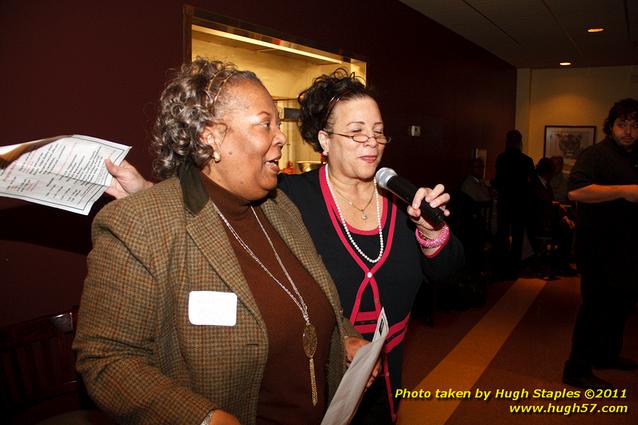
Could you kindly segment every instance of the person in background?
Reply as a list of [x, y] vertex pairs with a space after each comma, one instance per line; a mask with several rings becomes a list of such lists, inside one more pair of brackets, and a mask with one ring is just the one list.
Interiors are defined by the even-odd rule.
[[[432, 208], [444, 208], [450, 198], [442, 185], [418, 190], [411, 204], [406, 208], [391, 194], [377, 187], [375, 173], [386, 147], [392, 139], [386, 135], [379, 107], [372, 93], [357, 77], [341, 69], [316, 78], [311, 86], [300, 94], [302, 137], [326, 158], [327, 164], [318, 169], [299, 175], [280, 175], [279, 186], [296, 205], [323, 261], [336, 284], [345, 314], [365, 338], [372, 339], [375, 322], [383, 308], [388, 318], [389, 332], [383, 352], [382, 379], [377, 379], [365, 394], [352, 424], [392, 424], [396, 419], [398, 401], [393, 398], [393, 390], [401, 387], [401, 373], [403, 345], [412, 306], [420, 285], [425, 280], [434, 283], [443, 282], [463, 265], [463, 252], [461, 244], [446, 226], [435, 228], [421, 216], [419, 206], [424, 198]], [[118, 168], [110, 171], [119, 180]]]
[[564, 168], [564, 158], [561, 156], [552, 156], [550, 159], [554, 166], [554, 172], [552, 177], [550, 183], [554, 197], [554, 211], [561, 221], [558, 231], [559, 242], [559, 274], [567, 276], [574, 276], [578, 273], [570, 264], [573, 258], [573, 244], [575, 228], [575, 212], [573, 206], [573, 202], [569, 200], [567, 187], [568, 183], [568, 176], [563, 172]]
[[550, 185], [553, 191], [554, 199], [562, 204], [569, 204], [568, 192], [567, 188], [568, 180], [567, 174], [563, 173], [564, 164], [564, 160], [562, 156], [552, 156], [550, 159], [553, 165], [554, 169], [553, 175], [550, 181]]
[[461, 184], [460, 190], [468, 195], [476, 202], [483, 203], [492, 201], [492, 196], [490, 188], [485, 181], [484, 178], [485, 165], [483, 159], [478, 157], [472, 159], [470, 162], [468, 175], [465, 178]]
[[538, 255], [542, 248], [538, 245], [544, 243], [538, 239], [544, 237], [549, 237], [552, 233], [554, 218], [552, 203], [554, 199], [553, 193], [549, 183], [554, 173], [554, 169], [552, 161], [545, 157], [540, 159], [535, 168], [535, 174], [531, 181], [531, 190], [532, 196], [531, 211], [528, 228], [530, 241], [537, 255]]
[[[455, 215], [448, 221], [455, 234], [461, 241], [464, 247], [467, 269], [471, 271], [477, 276], [486, 272], [486, 252], [492, 241], [493, 206], [494, 195], [493, 190], [484, 179], [485, 165], [482, 158], [478, 157], [470, 160], [468, 168], [468, 174], [461, 184], [458, 191], [454, 193], [449, 206], [454, 209]], [[453, 293], [450, 297], [456, 297]]]
[[581, 388], [611, 388], [611, 384], [595, 375], [592, 368], [632, 371], [638, 368], [637, 361], [622, 356], [624, 326], [629, 315], [635, 309], [638, 298], [638, 162], [638, 100], [628, 98], [615, 103], [610, 110], [603, 127], [606, 139], [584, 150], [576, 161], [569, 178], [569, 198], [577, 202], [576, 253], [578, 268], [581, 275], [581, 293], [582, 301], [574, 327], [571, 352], [563, 370], [563, 383]]
[[509, 130], [506, 135], [506, 150], [498, 156], [496, 162], [496, 175], [492, 183], [498, 194], [497, 205], [497, 229], [495, 241], [497, 254], [499, 258], [498, 271], [507, 279], [514, 279], [518, 276], [521, 260], [523, 243], [531, 199], [530, 184], [535, 172], [534, 164], [531, 158], [522, 152], [522, 134], [517, 130]]
[[[281, 191], [276, 190], [282, 146], [286, 142], [272, 98], [255, 74], [218, 61], [197, 60], [183, 67], [164, 89], [154, 130], [155, 172], [164, 181], [138, 194], [106, 205], [93, 223], [93, 249], [88, 258], [88, 275], [85, 282], [74, 346], [77, 353], [77, 366], [92, 399], [121, 424], [319, 424], [345, 370], [359, 348], [366, 343], [343, 316], [336, 289], [307, 232], [297, 209]], [[117, 167], [109, 163], [109, 169], [119, 172], [113, 190], [148, 187], [129, 163]]]
[[[539, 160], [536, 167], [536, 172], [531, 184], [532, 192], [532, 206], [528, 228], [530, 241], [533, 246], [537, 260], [544, 261], [549, 261], [551, 276], [555, 273], [562, 276], [574, 276], [578, 273], [569, 264], [575, 225], [563, 207], [555, 201], [550, 182], [555, 172], [553, 161], [545, 157]], [[551, 245], [550, 252], [547, 251], [547, 244]], [[543, 258], [546, 254], [550, 254], [548, 258]]]

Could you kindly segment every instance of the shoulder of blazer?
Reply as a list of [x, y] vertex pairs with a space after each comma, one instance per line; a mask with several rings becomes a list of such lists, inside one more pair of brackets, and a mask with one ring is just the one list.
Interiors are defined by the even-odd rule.
[[120, 218], [138, 221], [156, 221], [160, 220], [167, 215], [175, 215], [179, 211], [183, 213], [184, 208], [178, 179], [175, 176], [159, 183], [148, 189], [125, 198], [113, 201], [107, 204], [97, 215], [96, 220], [102, 219], [106, 216], [112, 219]]
[[277, 188], [270, 193], [265, 202], [271, 202], [280, 208], [284, 211], [296, 216], [301, 220], [301, 215], [298, 209], [294, 203], [287, 195], [283, 190]]
[[324, 266], [320, 256], [316, 249], [311, 237], [304, 224], [299, 211], [293, 202], [287, 197], [283, 191], [276, 189], [267, 199], [262, 205], [262, 209], [271, 223], [279, 233], [286, 243], [318, 282], [326, 283], [326, 279], [332, 283], [328, 273]]
[[262, 205], [262, 208], [268, 216], [272, 224], [281, 224], [285, 226], [283, 230], [289, 230], [295, 233], [301, 232], [307, 234], [307, 231], [302, 219], [300, 212], [296, 205], [287, 196], [281, 189], [276, 189], [270, 194]]
[[93, 223], [92, 234], [94, 239], [105, 233], [111, 233], [117, 238], [127, 243], [132, 250], [144, 250], [145, 246], [157, 246], [174, 236], [179, 230], [184, 228], [185, 216], [186, 212], [183, 205], [180, 187], [177, 178], [170, 178], [144, 191], [128, 197], [108, 203], [97, 215]]

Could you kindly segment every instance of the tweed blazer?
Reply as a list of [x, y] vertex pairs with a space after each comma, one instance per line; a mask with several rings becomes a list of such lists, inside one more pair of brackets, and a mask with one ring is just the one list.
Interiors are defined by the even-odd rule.
[[[93, 226], [93, 249], [88, 257], [88, 272], [81, 301], [78, 327], [74, 345], [77, 355], [77, 369], [82, 375], [90, 395], [101, 408], [124, 424], [200, 424], [211, 409], [220, 408], [237, 416], [243, 425], [255, 424], [259, 391], [268, 353], [268, 340], [265, 325], [221, 222], [214, 210], [196, 169], [187, 167], [182, 175], [167, 180], [142, 193], [107, 204], [96, 217]], [[343, 337], [358, 334], [343, 316], [336, 289], [318, 254], [295, 206], [283, 193], [276, 190], [260, 207], [294, 254], [319, 284], [333, 308], [337, 324], [333, 333], [327, 370], [329, 398], [333, 395], [346, 367]], [[190, 291], [210, 291], [231, 292], [238, 296], [236, 326], [191, 325], [187, 314]]]

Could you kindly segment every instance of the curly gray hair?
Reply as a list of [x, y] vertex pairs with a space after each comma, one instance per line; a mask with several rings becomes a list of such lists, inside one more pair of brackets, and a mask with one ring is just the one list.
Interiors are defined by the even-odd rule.
[[192, 63], [183, 65], [167, 84], [160, 98], [160, 104], [153, 131], [152, 148], [156, 156], [153, 162], [153, 170], [158, 178], [163, 179], [176, 175], [182, 165], [189, 161], [200, 169], [211, 160], [213, 152], [210, 146], [201, 142], [199, 136], [206, 127], [211, 125], [230, 102], [226, 95], [228, 92], [227, 88], [241, 81], [253, 81], [263, 85], [256, 75], [250, 71], [241, 71], [233, 64], [220, 61], [197, 58]]

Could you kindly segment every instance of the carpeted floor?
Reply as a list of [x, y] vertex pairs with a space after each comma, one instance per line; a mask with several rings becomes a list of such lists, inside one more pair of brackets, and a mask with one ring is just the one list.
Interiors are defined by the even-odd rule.
[[[589, 400], [584, 391], [564, 385], [561, 381], [562, 368], [570, 350], [572, 329], [579, 303], [579, 278], [562, 278], [556, 280], [520, 279], [515, 282], [491, 283], [488, 289], [488, 301], [484, 307], [458, 311], [435, 311], [433, 327], [417, 319], [412, 320], [405, 343], [403, 384], [407, 390], [423, 390], [419, 399], [403, 400], [399, 413], [398, 425], [544, 424], [626, 425], [638, 423], [638, 372], [596, 371], [599, 376], [613, 383], [618, 391], [595, 395]], [[624, 356], [638, 359], [638, 313], [633, 313], [625, 331]], [[512, 413], [511, 409], [538, 405], [554, 413]], [[627, 412], [619, 413], [604, 413], [614, 409]]]

